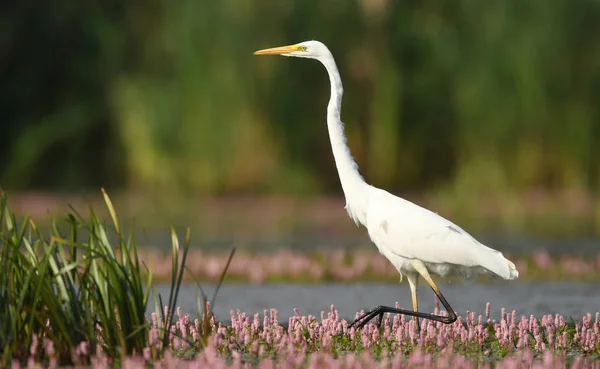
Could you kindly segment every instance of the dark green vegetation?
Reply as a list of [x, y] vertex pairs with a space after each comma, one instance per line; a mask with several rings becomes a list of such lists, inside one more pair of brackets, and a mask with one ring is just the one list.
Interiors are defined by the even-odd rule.
[[[104, 192], [106, 204], [111, 215], [112, 225], [108, 226], [90, 209], [89, 217], [81, 217], [74, 208], [67, 216], [69, 224], [65, 232], [54, 226], [49, 235], [40, 233], [33, 220], [26, 218], [21, 224], [17, 224], [15, 215], [8, 210], [6, 194], [0, 192], [0, 268], [0, 301], [0, 355], [2, 367], [14, 360], [24, 361], [30, 357], [44, 362], [54, 360], [63, 363], [71, 362], [82, 343], [86, 345], [88, 354], [98, 354], [97, 349], [115, 360], [128, 355], [141, 355], [148, 342], [150, 326], [147, 320], [146, 309], [152, 283], [152, 265], [141, 265], [134, 240], [121, 230], [112, 203]], [[157, 303], [156, 310], [163, 327], [172, 322], [189, 246], [189, 231], [181, 248], [177, 236], [173, 230], [172, 243], [171, 293], [161, 306], [168, 306], [167, 316]], [[162, 343], [153, 348], [152, 357], [160, 356], [168, 345], [169, 333], [162, 328], [155, 339]], [[118, 242], [109, 241], [116, 235]]]
[[373, 1], [234, 1], [157, 0], [141, 3], [101, 2], [85, 3], [67, 0], [51, 4], [5, 6], [2, 12], [0, 108], [3, 113], [0, 141], [0, 183], [12, 189], [48, 187], [64, 190], [101, 184], [142, 190], [199, 191], [214, 193], [277, 191], [296, 193], [339, 191], [330, 149], [324, 122], [329, 83], [321, 66], [314, 62], [252, 58], [253, 50], [315, 38], [328, 44], [339, 62], [346, 89], [343, 117], [354, 155], [370, 183], [396, 191], [428, 190], [468, 203], [472, 196], [498, 196], [497, 206], [513, 210], [519, 203], [503, 201], [512, 193], [536, 189], [553, 191], [572, 190], [595, 195], [600, 188], [600, 21], [600, 3], [593, 0], [551, 2], [508, 0], [443, 2]]

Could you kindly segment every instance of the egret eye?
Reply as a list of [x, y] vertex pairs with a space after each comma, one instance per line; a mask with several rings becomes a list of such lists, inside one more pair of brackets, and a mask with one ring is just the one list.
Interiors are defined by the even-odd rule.
[[307, 47], [305, 46], [299, 46], [297, 50], [300, 51], [301, 51], [305, 52], [307, 49]]

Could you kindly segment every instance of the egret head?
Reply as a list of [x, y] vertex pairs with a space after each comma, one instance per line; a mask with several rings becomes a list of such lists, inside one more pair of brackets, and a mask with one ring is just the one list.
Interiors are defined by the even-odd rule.
[[318, 41], [305, 41], [297, 44], [260, 50], [255, 52], [254, 55], [278, 55], [308, 58], [319, 59], [323, 56], [330, 54], [328, 48], [322, 43]]

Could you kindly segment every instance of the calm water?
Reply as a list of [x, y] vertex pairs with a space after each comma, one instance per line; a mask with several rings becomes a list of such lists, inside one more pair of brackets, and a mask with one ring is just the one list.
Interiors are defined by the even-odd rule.
[[[303, 315], [311, 314], [320, 317], [320, 312], [329, 310], [332, 303], [339, 311], [341, 316], [349, 320], [359, 310], [368, 309], [377, 305], [394, 305], [397, 300], [403, 308], [412, 308], [410, 291], [406, 283], [400, 284], [346, 284], [306, 285], [295, 284], [279, 285], [248, 285], [228, 284], [221, 287], [214, 310], [218, 320], [228, 321], [231, 309], [237, 309], [252, 315], [257, 312], [262, 314], [264, 309], [278, 309], [280, 322], [286, 322], [294, 313], [293, 309], [298, 308]], [[518, 316], [525, 315], [559, 314], [579, 320], [585, 314], [600, 311], [600, 286], [596, 283], [562, 283], [552, 282], [518, 283], [502, 282], [487, 284], [467, 283], [461, 284], [439, 284], [440, 289], [454, 309], [462, 315], [468, 310], [484, 314], [487, 301], [492, 303], [492, 319], [499, 319], [501, 308], [505, 307], [508, 313], [516, 310]], [[187, 313], [195, 317], [196, 310], [196, 287], [185, 285], [180, 293], [178, 305]], [[435, 304], [434, 295], [427, 285], [422, 285], [419, 291], [419, 310], [424, 311], [433, 311]], [[157, 288], [156, 292], [161, 293], [164, 301], [168, 299], [169, 286], [163, 285]], [[214, 290], [214, 286], [202, 285], [210, 298]]]

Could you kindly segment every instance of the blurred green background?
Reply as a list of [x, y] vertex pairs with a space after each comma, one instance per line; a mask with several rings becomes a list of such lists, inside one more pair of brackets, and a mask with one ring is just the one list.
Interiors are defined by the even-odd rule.
[[368, 182], [429, 206], [468, 225], [487, 222], [483, 228], [600, 236], [600, 1], [494, 0], [488, 1], [292, 0], [208, 0], [88, 1], [60, 0], [52, 2], [10, 2], [0, 5], [0, 103], [3, 123], [0, 127], [0, 186], [17, 194], [35, 191], [71, 193], [103, 186], [118, 192], [164, 196], [172, 200], [211, 196], [339, 196], [341, 192], [324, 122], [329, 88], [324, 68], [316, 61], [252, 56], [254, 50], [316, 39], [328, 45], [336, 58], [346, 88], [342, 114], [352, 152]]

